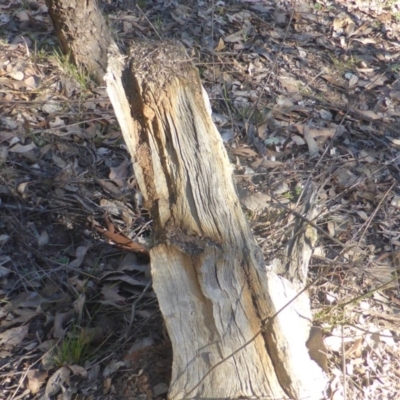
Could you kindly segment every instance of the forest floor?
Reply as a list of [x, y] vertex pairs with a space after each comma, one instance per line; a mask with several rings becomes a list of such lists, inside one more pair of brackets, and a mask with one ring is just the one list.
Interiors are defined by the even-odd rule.
[[[214, 121], [230, 155], [241, 200], [267, 262], [272, 257], [301, 202], [303, 188], [311, 180], [317, 189], [319, 240], [310, 268], [310, 281], [319, 278], [310, 290], [315, 323], [309, 343], [310, 353], [329, 376], [328, 399], [399, 399], [400, 391], [400, 165], [400, 1], [324, 1], [222, 0], [196, 1], [139, 0], [101, 4], [119, 42], [127, 45], [134, 39], [172, 39], [182, 42], [198, 68], [212, 104]], [[152, 224], [147, 211], [142, 207], [129, 156], [104, 87], [97, 87], [59, 52], [57, 40], [43, 0], [25, 2], [21, 0], [0, 0], [0, 399], [166, 399], [172, 360], [171, 348], [151, 285], [150, 265], [147, 253], [137, 252], [151, 240]], [[277, 221], [269, 218], [271, 208], [283, 205]]]

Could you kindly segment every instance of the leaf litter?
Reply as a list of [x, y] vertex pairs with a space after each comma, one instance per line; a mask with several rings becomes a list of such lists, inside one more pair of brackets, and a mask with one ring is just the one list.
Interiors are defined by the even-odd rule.
[[[120, 40], [126, 43], [135, 38], [173, 38], [184, 43], [198, 68], [213, 108], [213, 116], [231, 158], [240, 197], [267, 263], [288, 239], [285, 234], [294, 222], [293, 213], [298, 209], [307, 180], [312, 180], [318, 189], [318, 216], [316, 222], [321, 230], [311, 266], [310, 279], [320, 278], [311, 290], [315, 326], [310, 352], [330, 377], [330, 398], [399, 398], [399, 290], [398, 283], [399, 247], [399, 170], [400, 6], [395, 2], [336, 1], [297, 1], [288, 7], [281, 1], [194, 2], [168, 3], [156, 0], [131, 9], [128, 0], [101, 4]], [[148, 249], [151, 245], [151, 220], [141, 201], [129, 157], [104, 88], [96, 88], [66, 64], [58, 54], [55, 36], [43, 0], [22, 6], [19, 0], [0, 5], [0, 25], [3, 33], [0, 55], [0, 208], [1, 216], [0, 295], [1, 385], [5, 398], [69, 398], [74, 394], [100, 398], [126, 394], [130, 399], [140, 395], [148, 399], [164, 396], [170, 372], [171, 352], [154, 293], [148, 287], [150, 280]]]

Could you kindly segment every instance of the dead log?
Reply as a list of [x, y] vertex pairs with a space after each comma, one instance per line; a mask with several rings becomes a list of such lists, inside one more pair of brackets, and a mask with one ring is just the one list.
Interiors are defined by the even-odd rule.
[[[223, 398], [318, 399], [322, 397], [324, 378], [320, 369], [310, 358], [306, 346], [311, 318], [307, 294], [288, 304], [298, 294], [292, 284], [266, 267], [260, 250], [257, 246], [238, 200], [228, 157], [219, 134], [211, 119], [209, 104], [196, 69], [189, 60], [183, 48], [171, 43], [135, 43], [128, 61], [122, 58], [114, 46], [110, 53], [108, 71], [105, 78], [108, 92], [133, 161], [134, 171], [147, 206], [154, 219], [154, 245], [150, 251], [153, 284], [173, 347], [172, 378], [168, 395], [169, 399], [199, 398]], [[295, 280], [296, 274], [288, 264], [288, 251], [282, 264]]]

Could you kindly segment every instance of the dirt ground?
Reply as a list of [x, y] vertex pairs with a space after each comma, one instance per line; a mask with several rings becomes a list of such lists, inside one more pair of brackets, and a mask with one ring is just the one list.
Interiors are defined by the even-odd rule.
[[[133, 39], [172, 39], [182, 42], [198, 68], [213, 107], [213, 119], [220, 132], [233, 165], [238, 192], [256, 238], [268, 262], [278, 250], [301, 202], [303, 188], [311, 180], [317, 189], [319, 240], [314, 252], [309, 278], [318, 282], [310, 289], [314, 318], [313, 334], [309, 342], [310, 353], [329, 376], [328, 399], [400, 399], [400, 323], [399, 263], [400, 163], [400, 1], [289, 1], [257, 0], [223, 1], [110, 0], [100, 4], [118, 41], [128, 46]], [[151, 284], [150, 262], [147, 250], [152, 238], [151, 215], [143, 208], [130, 159], [104, 87], [98, 87], [61, 55], [44, 1], [0, 0], [0, 399], [166, 399], [171, 372], [172, 351]]]

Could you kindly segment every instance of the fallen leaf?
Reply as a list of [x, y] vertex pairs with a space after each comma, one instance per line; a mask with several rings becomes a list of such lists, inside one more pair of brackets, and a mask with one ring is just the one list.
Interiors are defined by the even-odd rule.
[[23, 145], [19, 143], [18, 143], [9, 149], [9, 152], [18, 153], [25, 153], [37, 148], [37, 147], [34, 142], [29, 143], [31, 144]]
[[108, 394], [111, 388], [112, 380], [110, 377], [108, 377], [104, 379], [103, 384], [103, 394]]
[[361, 357], [362, 351], [362, 346], [363, 338], [361, 337], [359, 338], [357, 338], [352, 345], [345, 353], [345, 358], [349, 358], [349, 357], [354, 355], [355, 358], [357, 358]]
[[243, 39], [243, 30], [241, 30], [233, 34], [229, 35], [225, 37], [225, 42], [232, 43], [238, 43], [242, 41]]
[[360, 114], [368, 118], [368, 119], [377, 120], [383, 119], [383, 114], [381, 113], [377, 113], [373, 111], [367, 110], [357, 110]]
[[48, 373], [47, 371], [42, 371], [35, 369], [30, 369], [27, 373], [28, 385], [27, 385], [29, 389], [31, 394], [37, 394], [40, 389], [47, 379]]
[[114, 359], [113, 358], [105, 368], [103, 372], [103, 377], [106, 378], [108, 377], [115, 372], [120, 368], [123, 366], [125, 366], [125, 362], [123, 361], [118, 361]]
[[115, 284], [107, 284], [105, 285], [104, 285], [101, 291], [105, 299], [110, 301], [123, 303], [126, 301], [125, 297], [121, 296], [118, 294], [119, 290], [119, 285]]
[[257, 157], [258, 155], [258, 153], [253, 150], [252, 150], [248, 148], [240, 147], [236, 149], [233, 152], [235, 155], [247, 157]]
[[313, 159], [319, 156], [319, 149], [317, 144], [310, 133], [309, 126], [310, 125], [304, 125], [303, 130], [303, 132], [304, 138], [308, 146], [310, 159]]
[[66, 383], [68, 383], [71, 371], [66, 367], [62, 367], [56, 371], [49, 379], [47, 383], [45, 391], [45, 395], [48, 399], [52, 396], [56, 395], [62, 388], [62, 386]]
[[74, 375], [79, 375], [85, 378], [86, 378], [88, 374], [86, 369], [83, 367], [79, 365], [70, 365], [68, 367]]
[[261, 212], [267, 208], [268, 208], [271, 201], [271, 197], [266, 194], [258, 192], [257, 193], [251, 194], [240, 199], [241, 204], [245, 207], [250, 211], [254, 213], [259, 212]]
[[86, 297], [84, 293], [81, 293], [78, 297], [76, 301], [74, 303], [74, 309], [77, 314], [78, 314], [78, 321], [81, 322], [82, 320], [85, 302], [86, 301]]
[[84, 260], [86, 254], [89, 248], [88, 246], [78, 246], [75, 253], [76, 259], [70, 262], [68, 265], [69, 268], [77, 268], [81, 266]]
[[54, 332], [53, 334], [54, 338], [62, 338], [64, 335], [65, 331], [63, 327], [64, 323], [69, 320], [71, 319], [74, 314], [74, 310], [73, 309], [69, 311], [64, 313], [57, 312], [55, 315], [54, 320]]
[[0, 346], [8, 350], [12, 349], [16, 346], [21, 343], [28, 333], [29, 329], [29, 324], [18, 327], [9, 329], [4, 332], [0, 334]]
[[21, 22], [24, 21], [29, 21], [30, 19], [29, 14], [24, 10], [20, 10], [22, 11], [18, 11], [15, 15], [17, 19], [18, 18]]
[[127, 183], [128, 173], [128, 169], [131, 164], [131, 160], [125, 159], [119, 166], [115, 167], [110, 167], [110, 171], [109, 176], [110, 180], [111, 180], [120, 187], [125, 187]]
[[114, 226], [106, 214], [105, 214], [104, 218], [106, 221], [108, 229], [101, 227], [100, 224], [93, 220], [94, 229], [112, 241], [118, 246], [124, 249], [139, 253], [148, 254], [148, 249], [143, 245], [137, 242], [135, 242], [125, 236], [121, 233], [116, 232]]
[[16, 80], [21, 81], [24, 79], [24, 73], [21, 71], [14, 71], [10, 73], [9, 72], [8, 76]]
[[225, 48], [225, 44], [222, 38], [220, 38], [218, 44], [215, 48], [214, 50], [217, 52], [218, 52], [224, 49]]

